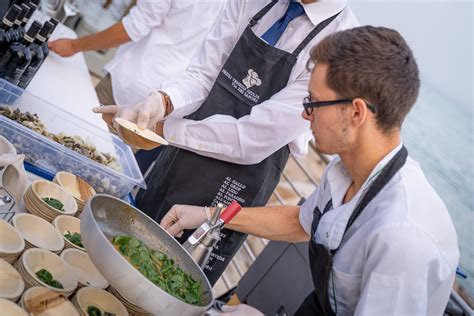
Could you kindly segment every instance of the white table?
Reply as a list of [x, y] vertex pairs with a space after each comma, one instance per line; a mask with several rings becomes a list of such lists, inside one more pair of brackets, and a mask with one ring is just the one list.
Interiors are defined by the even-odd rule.
[[[27, 91], [45, 100], [54, 105], [62, 108], [102, 129], [107, 130], [107, 126], [99, 114], [94, 114], [91, 109], [95, 106], [99, 106], [99, 101], [94, 89], [86, 63], [83, 54], [79, 53], [69, 58], [63, 58], [51, 52], [38, 72], [28, 87]], [[65, 26], [60, 24], [53, 33], [51, 39], [63, 38], [77, 38], [76, 33], [72, 30]]]

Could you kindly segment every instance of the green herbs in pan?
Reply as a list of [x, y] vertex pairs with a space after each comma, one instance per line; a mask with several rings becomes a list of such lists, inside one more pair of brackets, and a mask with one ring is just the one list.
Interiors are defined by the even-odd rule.
[[41, 199], [45, 202], [50, 206], [62, 212], [64, 212], [64, 204], [60, 201], [54, 198], [48, 197], [46, 197]]
[[82, 239], [80, 234], [76, 232], [72, 233], [69, 231], [68, 230], [66, 234], [64, 234], [65, 238], [66, 238], [72, 243], [79, 247], [85, 248], [82, 242]]
[[47, 270], [46, 269], [42, 269], [36, 272], [36, 276], [43, 282], [48, 285], [55, 288], [62, 289], [63, 289], [63, 285], [58, 281], [54, 279], [52, 274]]
[[170, 294], [189, 304], [199, 305], [203, 303], [203, 296], [201, 286], [201, 281], [194, 280], [192, 276], [183, 271], [179, 266], [175, 265], [174, 261], [162, 252], [149, 249], [142, 241], [130, 236], [122, 236], [118, 235], [113, 239], [113, 243], [118, 250], [129, 260], [131, 264], [143, 274], [149, 280]]

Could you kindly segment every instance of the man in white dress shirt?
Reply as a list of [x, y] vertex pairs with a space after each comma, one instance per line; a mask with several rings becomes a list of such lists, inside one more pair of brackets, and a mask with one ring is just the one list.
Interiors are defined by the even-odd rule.
[[[310, 74], [305, 65], [311, 47], [326, 36], [336, 31], [356, 26], [357, 22], [345, 0], [309, 0], [295, 1], [243, 0], [228, 2], [225, 10], [196, 53], [185, 73], [163, 83], [160, 92], [154, 93], [142, 102], [130, 107], [105, 107], [96, 110], [102, 113], [112, 113], [138, 123], [139, 127], [153, 129], [172, 144], [163, 151], [146, 179], [148, 188], [137, 195], [137, 206], [158, 222], [174, 204], [215, 205], [220, 202], [226, 205], [235, 199], [244, 206], [262, 206], [266, 204], [278, 182], [290, 154], [305, 154], [310, 136], [308, 125], [300, 116], [301, 101], [305, 95]], [[245, 239], [245, 234], [224, 230], [223, 237], [216, 247], [205, 270], [211, 283], [215, 283]], [[183, 242], [192, 231], [187, 231], [181, 238]]]
[[119, 46], [114, 59], [105, 66], [105, 70], [108, 74], [98, 86], [97, 91], [101, 103], [107, 105], [111, 104], [128, 105], [134, 104], [144, 99], [153, 91], [159, 90], [165, 80], [185, 70], [192, 56], [225, 7], [226, 0], [204, 0], [200, 1], [190, 0], [138, 0], [137, 3], [123, 19], [109, 28], [101, 32], [76, 39], [59, 39], [49, 43], [49, 49], [63, 57], [68, 57], [80, 52], [102, 50]]
[[[401, 36], [395, 30], [367, 26], [340, 32], [327, 37], [311, 52], [310, 65], [313, 69], [309, 86], [309, 95], [304, 102], [303, 117], [310, 122], [317, 148], [324, 154], [337, 155], [326, 168], [319, 186], [302, 206], [273, 206], [261, 208], [243, 208], [227, 228], [269, 239], [291, 242], [309, 241], [309, 259], [315, 290], [304, 301], [295, 315], [442, 315], [450, 295], [459, 258], [456, 232], [445, 205], [427, 181], [418, 163], [408, 157], [400, 135], [402, 123], [417, 99], [419, 88], [419, 73], [413, 54]], [[161, 223], [172, 235], [179, 235], [183, 230], [196, 227], [207, 219], [202, 207], [178, 205], [173, 207]], [[259, 315], [258, 311], [246, 305], [225, 308], [225, 315]]]
[[[191, 58], [212, 26], [225, 7], [226, 0], [154, 0], [150, 1], [138, 0], [136, 4], [122, 20], [104, 31], [77, 39], [59, 39], [48, 44], [51, 50], [64, 57], [72, 56], [78, 52], [107, 49], [119, 46], [114, 59], [105, 66], [106, 75], [96, 87], [96, 92], [101, 103], [107, 105], [113, 104], [124, 105], [134, 104], [146, 98], [151, 92], [159, 90], [166, 79], [173, 77], [185, 70]], [[144, 174], [156, 158], [161, 148], [151, 151], [138, 151], [136, 155], [140, 168]]]

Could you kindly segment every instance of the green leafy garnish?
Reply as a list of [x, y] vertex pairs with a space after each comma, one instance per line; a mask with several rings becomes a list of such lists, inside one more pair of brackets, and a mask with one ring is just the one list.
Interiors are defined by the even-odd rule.
[[88, 316], [101, 316], [102, 314], [102, 313], [99, 308], [98, 308], [94, 306], [88, 306], [87, 309]]
[[170, 294], [189, 304], [199, 305], [203, 303], [204, 299], [201, 289], [202, 285], [201, 281], [197, 281], [190, 275], [185, 272], [170, 258], [164, 253], [160, 251], [156, 251], [149, 248], [141, 241], [131, 236], [118, 235], [113, 239], [113, 243], [122, 254], [129, 259], [130, 263], [148, 279], [155, 284]]
[[76, 232], [72, 233], [69, 231], [68, 230], [66, 234], [64, 234], [64, 235], [69, 241], [77, 246], [84, 248], [83, 244], [82, 243], [82, 239], [80, 234]]
[[43, 282], [48, 285], [54, 287], [54, 288], [63, 289], [63, 285], [58, 281], [54, 279], [52, 274], [47, 270], [46, 269], [42, 269], [36, 272], [36, 276]]
[[48, 197], [46, 197], [41, 199], [45, 202], [50, 206], [62, 212], [64, 212], [64, 204], [60, 201], [54, 198]]

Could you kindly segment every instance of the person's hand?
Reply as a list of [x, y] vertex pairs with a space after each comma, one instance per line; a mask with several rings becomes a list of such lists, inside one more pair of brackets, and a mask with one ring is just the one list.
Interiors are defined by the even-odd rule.
[[238, 305], [232, 306], [226, 305], [222, 306], [220, 315], [245, 316], [263, 316], [265, 315], [255, 308], [250, 306], [246, 304], [240, 304]]
[[160, 225], [172, 235], [172, 236], [179, 237], [183, 234], [183, 230], [188, 229], [194, 229], [198, 227], [207, 220], [207, 215], [204, 207], [193, 206], [185, 205], [174, 205], [168, 212], [164, 217], [160, 223]]
[[72, 56], [78, 52], [74, 49], [74, 44], [72, 39], [59, 39], [48, 43], [48, 45], [49, 49], [62, 57], [68, 57]]
[[[114, 119], [118, 118], [122, 118], [137, 124], [138, 128], [143, 129], [147, 128], [154, 131], [155, 124], [164, 119], [166, 108], [164, 103], [162, 94], [158, 92], [153, 92], [144, 100], [134, 105], [126, 106], [119, 106], [115, 105], [96, 107], [92, 108], [94, 112], [103, 114], [103, 119], [107, 121], [104, 117], [114, 116]], [[119, 130], [117, 122], [113, 122], [113, 126], [115, 130]]]

